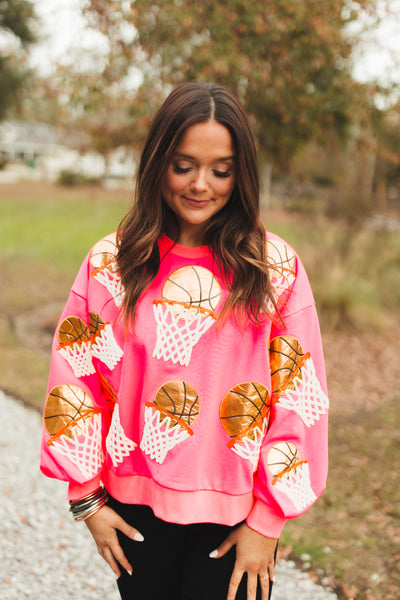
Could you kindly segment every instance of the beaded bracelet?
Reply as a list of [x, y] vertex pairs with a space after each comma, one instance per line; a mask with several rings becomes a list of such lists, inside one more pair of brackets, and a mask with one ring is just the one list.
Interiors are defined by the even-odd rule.
[[96, 491], [85, 497], [78, 500], [69, 502], [71, 512], [75, 521], [80, 521], [85, 520], [96, 513], [108, 500], [108, 495], [105, 488], [99, 487]]

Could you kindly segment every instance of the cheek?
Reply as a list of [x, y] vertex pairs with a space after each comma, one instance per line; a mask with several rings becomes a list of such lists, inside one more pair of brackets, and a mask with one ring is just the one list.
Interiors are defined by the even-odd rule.
[[182, 190], [184, 186], [184, 182], [182, 181], [182, 177], [177, 177], [174, 173], [167, 173], [164, 180], [163, 190], [163, 194], [170, 196], [173, 194], [178, 193]]
[[233, 191], [234, 187], [234, 181], [232, 180], [230, 181], [223, 181], [219, 183], [217, 187], [215, 185], [214, 188], [216, 192], [217, 192], [219, 196], [224, 196], [230, 197]]

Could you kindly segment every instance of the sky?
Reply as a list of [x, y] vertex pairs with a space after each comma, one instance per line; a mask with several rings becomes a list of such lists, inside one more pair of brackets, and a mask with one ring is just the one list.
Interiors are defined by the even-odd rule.
[[[49, 73], [55, 61], [63, 58], [70, 47], [77, 46], [89, 49], [101, 45], [101, 38], [94, 33], [89, 36], [86, 31], [83, 35], [84, 24], [79, 12], [79, 7], [81, 0], [32, 0], [37, 12], [43, 23], [41, 31], [46, 37], [32, 53], [31, 62], [44, 73]], [[400, 83], [400, 0], [390, 0], [391, 18], [385, 19], [374, 36], [369, 36], [360, 46], [354, 57], [354, 77], [362, 82], [376, 80], [385, 84], [389, 81]]]

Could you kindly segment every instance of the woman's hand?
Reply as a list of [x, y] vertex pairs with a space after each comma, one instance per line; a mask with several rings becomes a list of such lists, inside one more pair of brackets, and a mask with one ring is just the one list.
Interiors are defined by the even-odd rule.
[[260, 579], [261, 593], [262, 600], [268, 600], [269, 588], [269, 583], [274, 577], [274, 556], [277, 543], [277, 539], [268, 538], [253, 530], [244, 523], [232, 532], [228, 537], [210, 556], [219, 558], [223, 556], [236, 544], [236, 559], [229, 586], [227, 600], [235, 600], [239, 585], [244, 573], [247, 573], [247, 600], [256, 600], [257, 582], [258, 575]]
[[129, 525], [112, 509], [105, 505], [97, 512], [86, 520], [84, 520], [95, 541], [99, 553], [110, 566], [118, 578], [121, 574], [118, 563], [131, 574], [132, 572], [132, 567], [127, 560], [119, 543], [116, 531], [117, 529], [134, 541], [143, 541], [143, 537], [139, 531]]

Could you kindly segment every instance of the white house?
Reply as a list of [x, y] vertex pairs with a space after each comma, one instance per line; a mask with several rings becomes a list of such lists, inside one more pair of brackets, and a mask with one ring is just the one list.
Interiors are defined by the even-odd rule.
[[131, 181], [134, 174], [135, 166], [133, 154], [121, 148], [116, 150], [111, 156], [106, 169], [106, 165], [103, 157], [93, 152], [82, 154], [62, 141], [54, 128], [46, 124], [14, 121], [5, 121], [0, 123], [0, 164], [5, 163], [5, 168], [0, 171], [0, 182], [14, 182], [20, 179], [33, 179], [49, 181], [56, 181], [61, 172], [66, 170], [95, 178], [103, 178], [107, 176], [108, 184]]

